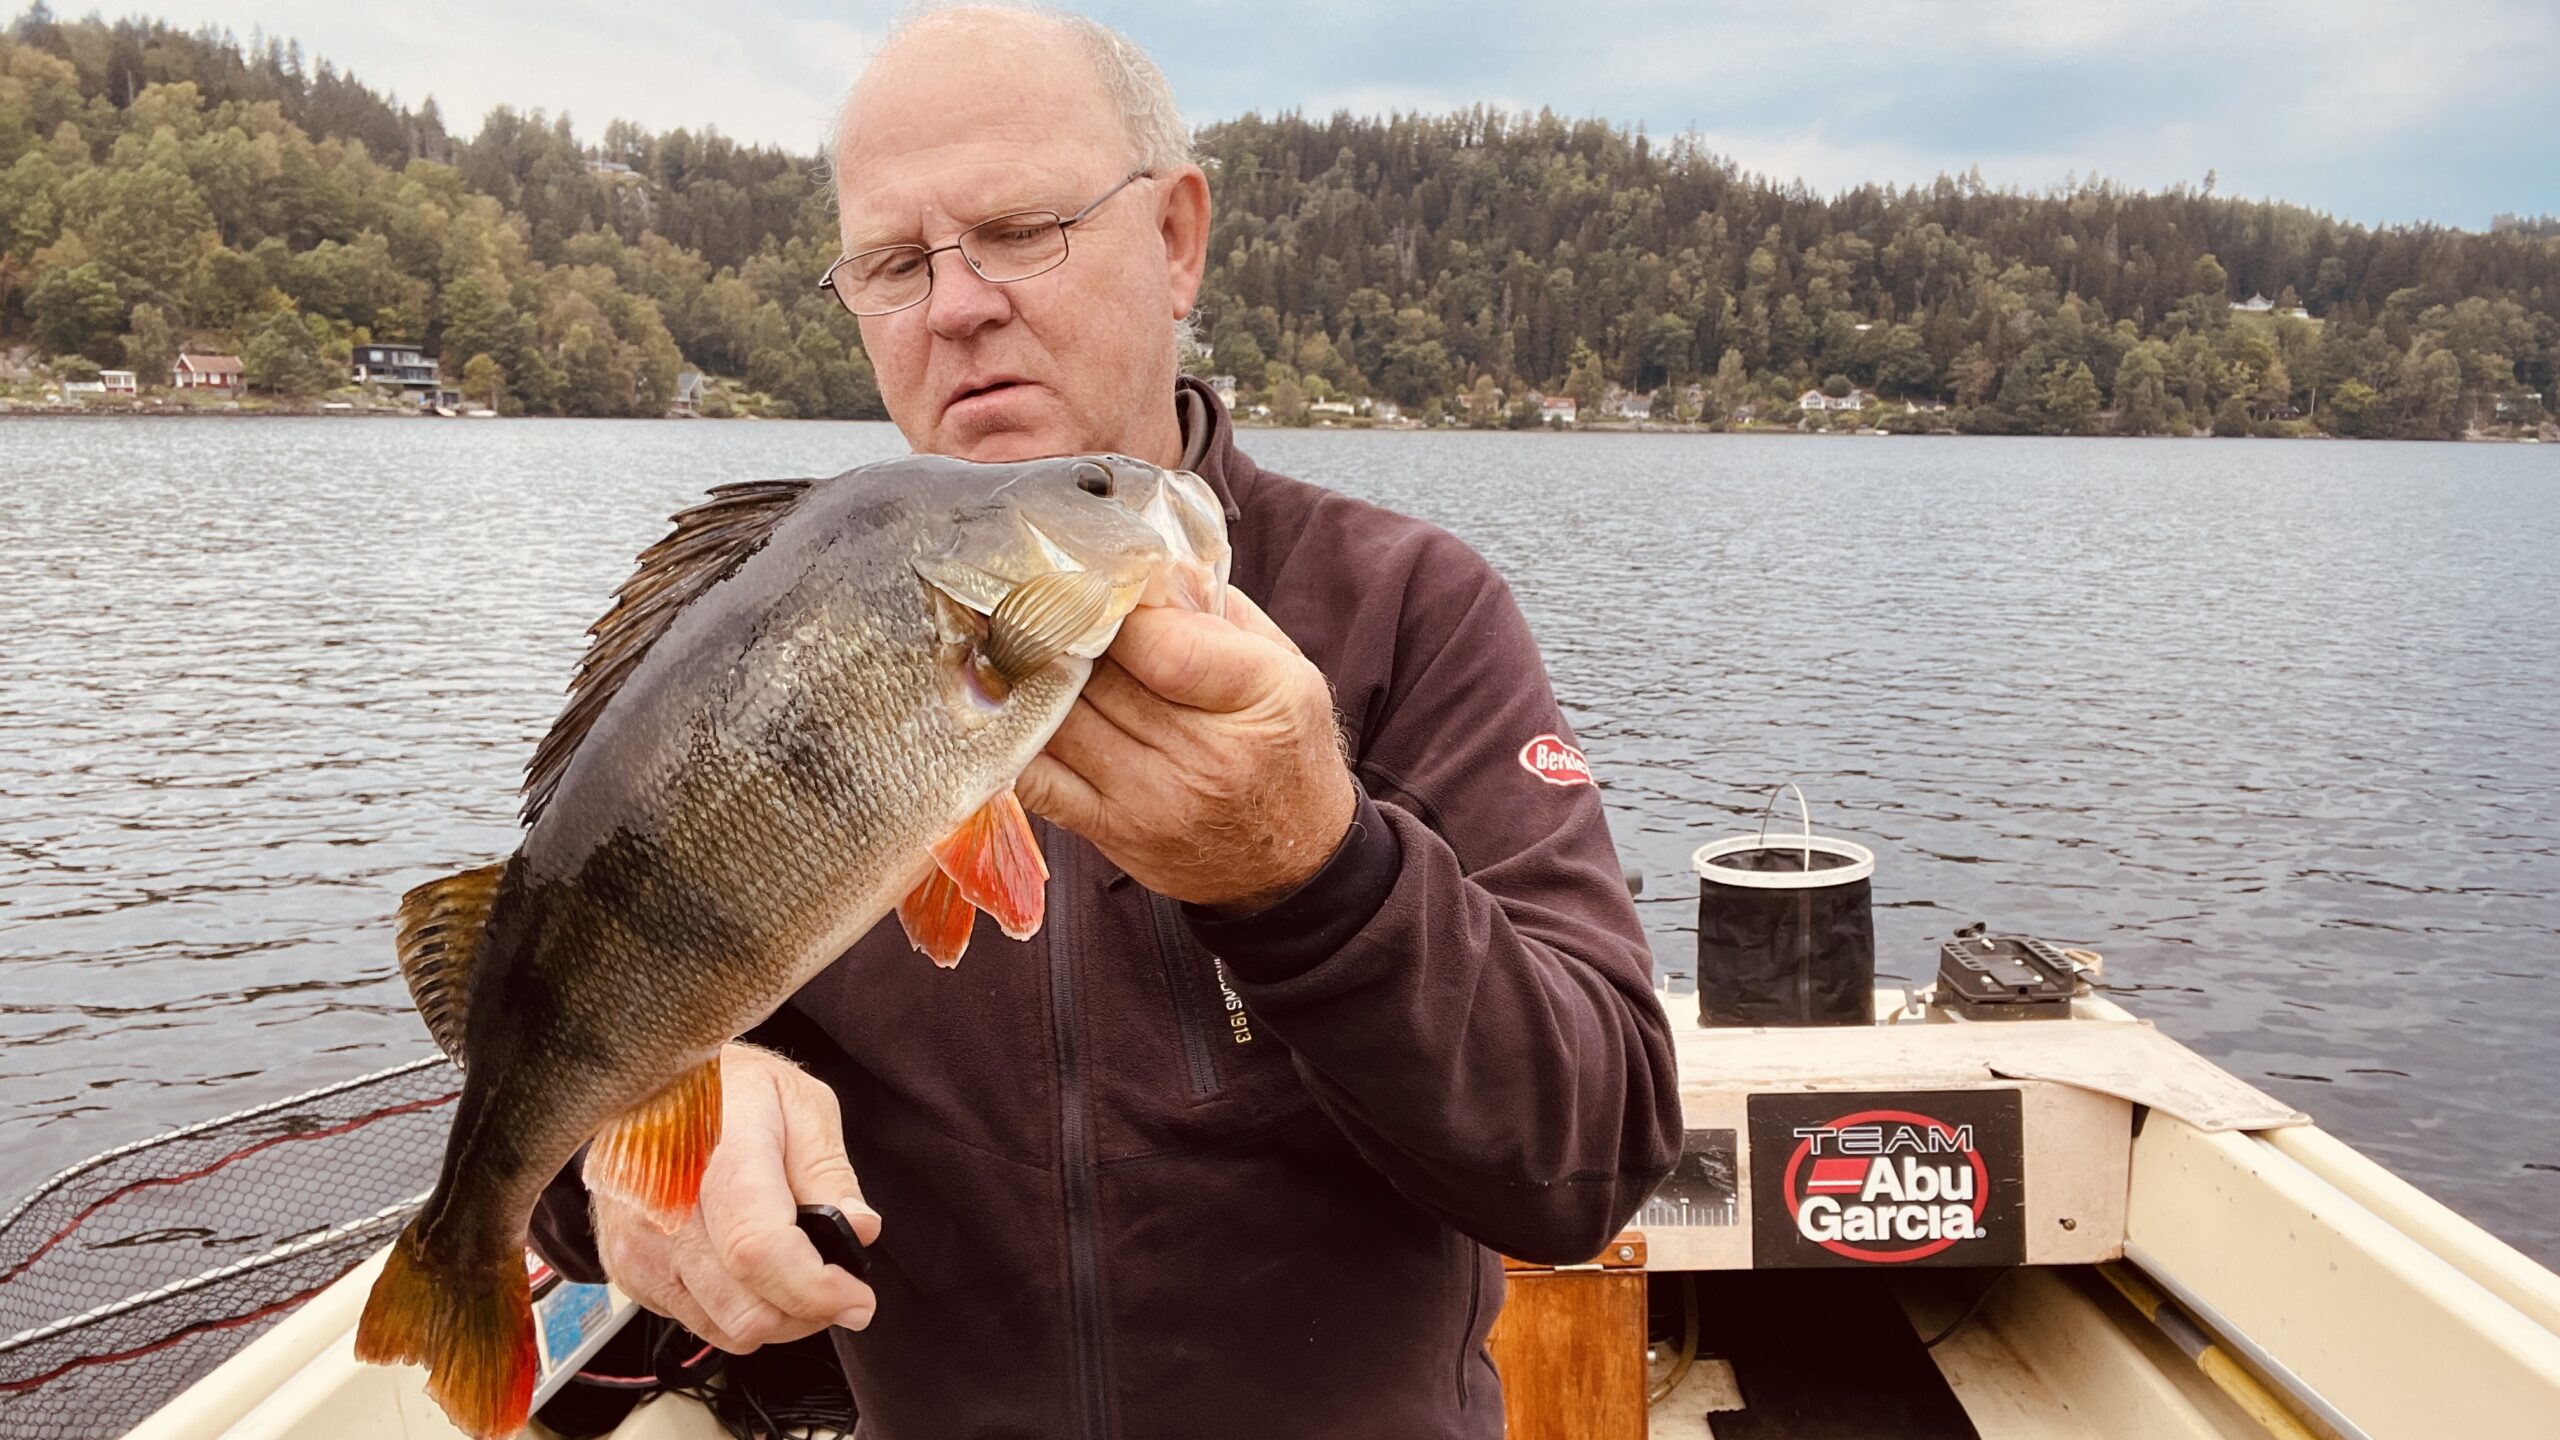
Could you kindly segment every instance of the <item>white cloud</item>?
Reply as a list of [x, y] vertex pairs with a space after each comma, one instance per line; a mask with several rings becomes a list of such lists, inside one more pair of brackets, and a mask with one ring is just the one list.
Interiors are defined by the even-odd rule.
[[153, 0], [152, 13], [182, 26], [219, 25], [245, 36], [249, 25], [299, 42], [309, 63], [325, 57], [377, 89], [395, 91], [408, 104], [434, 94], [450, 128], [468, 134], [496, 104], [572, 115], [581, 134], [592, 139], [613, 118], [629, 119], [655, 130], [714, 126], [735, 137], [813, 153], [829, 118], [884, 27], [804, 14], [777, 0], [757, 0], [720, 6], [556, 0], [537, 5], [507, 5], [478, 0], [410, 8], [345, 4], [335, 0], [269, 0], [247, 7], [196, 0]]
[[2177, 12], [2195, 9], [2190, 0], [2179, 3], [2100, 3], [2096, 0], [2008, 0], [1991, 14], [1984, 27], [1991, 37], [2023, 50], [2050, 52], [2083, 51], [2129, 38], [2138, 26], [2181, 26], [2184, 20]]

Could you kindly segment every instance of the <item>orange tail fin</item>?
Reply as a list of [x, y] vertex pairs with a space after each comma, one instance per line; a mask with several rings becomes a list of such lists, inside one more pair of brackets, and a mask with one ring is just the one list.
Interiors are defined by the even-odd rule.
[[526, 1271], [520, 1253], [508, 1256], [505, 1263], [485, 1269], [438, 1268], [425, 1257], [414, 1224], [401, 1234], [372, 1290], [356, 1332], [354, 1352], [359, 1360], [380, 1364], [422, 1363], [429, 1372], [427, 1391], [459, 1429], [479, 1440], [503, 1440], [521, 1433], [527, 1422], [539, 1367]]

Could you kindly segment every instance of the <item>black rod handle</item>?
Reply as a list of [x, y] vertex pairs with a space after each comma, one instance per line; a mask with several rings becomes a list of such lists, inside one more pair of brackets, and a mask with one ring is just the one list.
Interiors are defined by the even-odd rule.
[[869, 1250], [858, 1237], [850, 1221], [832, 1204], [799, 1205], [796, 1215], [796, 1225], [810, 1240], [825, 1263], [842, 1268], [859, 1280], [868, 1277], [871, 1259]]

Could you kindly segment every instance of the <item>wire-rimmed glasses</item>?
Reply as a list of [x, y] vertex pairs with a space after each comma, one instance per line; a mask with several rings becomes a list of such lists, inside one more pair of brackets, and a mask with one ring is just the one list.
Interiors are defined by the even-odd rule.
[[1048, 210], [1019, 211], [985, 220], [961, 232], [952, 243], [936, 247], [907, 244], [877, 247], [843, 257], [833, 264], [819, 282], [855, 317], [872, 317], [894, 313], [924, 302], [932, 292], [933, 256], [955, 250], [980, 278], [996, 285], [1028, 279], [1056, 268], [1069, 256], [1067, 231], [1093, 214], [1101, 205], [1137, 180], [1153, 176], [1150, 168], [1134, 170], [1070, 217]]

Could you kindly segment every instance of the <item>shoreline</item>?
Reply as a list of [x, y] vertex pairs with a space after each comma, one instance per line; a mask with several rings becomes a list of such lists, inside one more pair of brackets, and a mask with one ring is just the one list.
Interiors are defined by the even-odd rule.
[[[2202, 432], [2183, 435], [1970, 435], [1950, 430], [1903, 434], [1873, 429], [1853, 431], [1807, 430], [1784, 427], [1718, 428], [1701, 424], [1579, 425], [1568, 428], [1478, 429], [1403, 424], [1360, 426], [1286, 426], [1237, 418], [1234, 428], [1251, 433], [1326, 432], [1385, 434], [1486, 434], [1562, 436], [1670, 435], [1844, 439], [2137, 440], [2182, 441], [2223, 439], [2292, 442], [2455, 444], [2517, 444], [2560, 443], [2560, 435], [2471, 435], [2445, 440], [2393, 436], [2371, 440], [2325, 434], [2217, 437]], [[430, 413], [379, 409], [328, 410], [313, 406], [237, 408], [66, 406], [25, 405], [0, 402], [0, 423], [21, 419], [92, 420], [247, 420], [296, 419], [400, 421], [455, 421], [497, 419], [512, 421], [609, 421], [730, 424], [891, 424], [888, 420], [776, 419], [754, 416], [711, 417], [693, 416], [441, 416]]]

